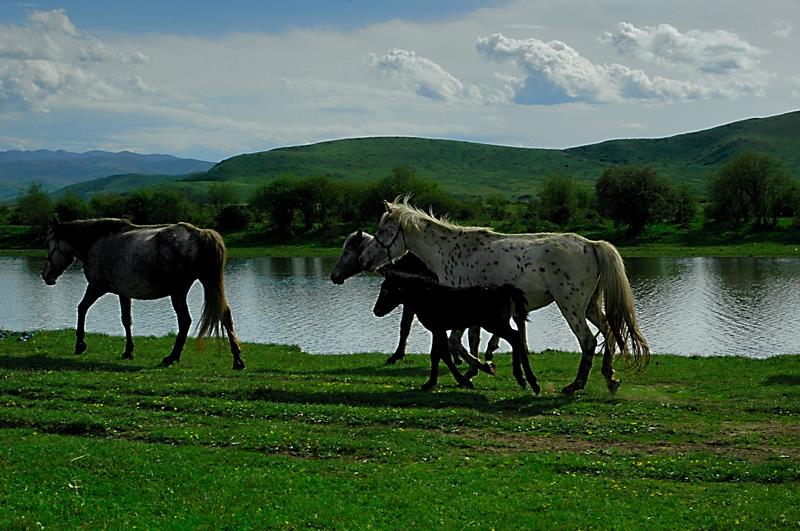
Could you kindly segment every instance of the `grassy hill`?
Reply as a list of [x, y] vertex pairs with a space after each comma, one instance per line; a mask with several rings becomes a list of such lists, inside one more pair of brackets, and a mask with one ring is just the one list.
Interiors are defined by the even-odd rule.
[[[747, 151], [763, 153], [779, 160], [792, 175], [800, 175], [800, 110], [778, 116], [745, 120], [702, 131], [655, 139], [622, 139], [563, 150], [507, 147], [458, 141], [404, 137], [388, 137], [345, 139], [235, 156], [219, 163], [206, 172], [176, 179], [170, 186], [190, 188], [196, 193], [214, 182], [223, 181], [233, 183], [245, 198], [257, 188], [282, 175], [307, 176], [326, 176], [336, 180], [355, 182], [371, 182], [389, 174], [394, 167], [405, 166], [413, 168], [420, 177], [435, 181], [452, 193], [463, 195], [480, 195], [496, 192], [510, 197], [533, 193], [543, 179], [555, 173], [564, 173], [589, 186], [606, 168], [617, 165], [651, 165], [666, 177], [702, 192], [708, 177], [733, 157]], [[136, 178], [124, 176], [125, 182], [116, 187], [120, 192], [137, 186]], [[80, 190], [81, 196], [95, 193], [90, 184]], [[101, 183], [104, 190], [115, 185], [107, 180]]]

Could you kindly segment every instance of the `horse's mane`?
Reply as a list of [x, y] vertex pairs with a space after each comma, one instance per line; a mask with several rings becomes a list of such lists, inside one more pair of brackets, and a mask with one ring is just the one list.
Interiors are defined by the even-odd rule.
[[432, 212], [426, 212], [416, 207], [409, 204], [410, 196], [406, 195], [397, 197], [394, 202], [387, 203], [387, 207], [389, 216], [397, 220], [400, 225], [404, 230], [418, 232], [422, 230], [426, 225], [431, 224], [452, 232], [478, 232], [493, 233], [492, 229], [485, 227], [463, 226], [450, 221], [446, 216], [440, 217], [435, 216]]
[[85, 253], [91, 246], [95, 242], [102, 237], [111, 234], [116, 234], [128, 231], [138, 227], [126, 219], [110, 218], [98, 218], [94, 219], [81, 220], [59, 223], [53, 227], [53, 236], [57, 238], [65, 240], [80, 253]]

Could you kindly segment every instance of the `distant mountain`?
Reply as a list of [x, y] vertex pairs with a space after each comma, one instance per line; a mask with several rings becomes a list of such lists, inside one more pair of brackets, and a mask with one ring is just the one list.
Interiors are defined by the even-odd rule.
[[30, 151], [11, 150], [0, 153], [0, 200], [13, 198], [20, 190], [25, 188], [35, 181], [41, 183], [49, 192], [74, 183], [115, 175], [136, 173], [146, 175], [184, 175], [209, 170], [215, 163], [199, 160], [178, 158], [171, 155], [155, 154], [140, 154], [124, 151], [115, 153], [103, 151], [91, 151], [83, 153], [44, 150]]
[[201, 193], [215, 182], [226, 181], [234, 185], [244, 200], [259, 187], [281, 176], [324, 176], [346, 182], [372, 182], [387, 175], [398, 166], [412, 167], [420, 177], [438, 182], [445, 190], [463, 195], [498, 193], [508, 196], [521, 196], [533, 193], [544, 178], [557, 173], [569, 175], [588, 186], [607, 168], [618, 165], [650, 165], [669, 180], [686, 184], [697, 191], [704, 192], [706, 181], [730, 159], [747, 151], [762, 153], [777, 159], [790, 174], [800, 179], [800, 110], [772, 117], [745, 120], [702, 131], [655, 139], [622, 139], [562, 150], [508, 147], [457, 141], [404, 137], [388, 137], [345, 139], [240, 155], [222, 161], [207, 171], [187, 176], [144, 180], [128, 174], [80, 184], [79, 194], [88, 196], [99, 191], [125, 191], [156, 182], [162, 186], [175, 187]]

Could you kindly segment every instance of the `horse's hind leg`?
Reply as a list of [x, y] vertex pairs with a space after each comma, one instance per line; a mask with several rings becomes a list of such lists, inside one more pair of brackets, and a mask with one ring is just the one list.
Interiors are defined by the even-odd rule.
[[571, 395], [585, 387], [592, 365], [594, 353], [597, 343], [595, 336], [592, 333], [586, 321], [586, 308], [579, 308], [576, 304], [570, 307], [558, 301], [556, 301], [563, 315], [567, 320], [573, 332], [576, 336], [581, 346], [582, 355], [578, 370], [574, 381], [562, 389], [563, 394]]
[[178, 319], [178, 333], [171, 353], [162, 360], [162, 366], [168, 366], [175, 362], [180, 360], [182, 350], [184, 346], [192, 321], [186, 300], [187, 290], [171, 295], [171, 301]]
[[90, 283], [87, 287], [83, 297], [78, 306], [78, 315], [76, 329], [76, 333], [75, 354], [81, 354], [86, 351], [87, 346], [85, 342], [85, 318], [88, 310], [100, 296], [107, 292], [98, 289]]
[[414, 312], [409, 308], [404, 305], [400, 325], [400, 333], [399, 342], [394, 354], [387, 359], [385, 363], [386, 365], [390, 365], [394, 364], [405, 356], [405, 352], [407, 340], [414, 317]]
[[613, 358], [615, 345], [615, 341], [605, 316], [601, 311], [599, 297], [599, 291], [595, 291], [591, 301], [587, 309], [586, 315], [590, 322], [595, 325], [602, 334], [604, 339], [603, 347], [603, 352], [602, 373], [606, 380], [608, 389], [611, 393], [615, 393], [618, 389], [621, 383], [619, 379], [615, 377], [615, 372], [613, 369]]
[[222, 324], [228, 336], [231, 351], [233, 359], [233, 364], [232, 368], [235, 370], [240, 370], [245, 368], [245, 365], [240, 355], [241, 349], [238, 339], [235, 334], [232, 316], [230, 309], [231, 308], [227, 306], [222, 316]]
[[132, 359], [133, 357], [134, 346], [132, 338], [131, 325], [132, 327], [131, 302], [131, 298], [122, 295], [119, 295], [121, 314], [121, 319], [126, 335], [126, 342], [125, 349], [122, 355], [122, 359]]
[[527, 380], [530, 385], [533, 392], [538, 395], [540, 392], [540, 387], [530, 365], [526, 331], [526, 317], [514, 317], [515, 324], [518, 326], [516, 332], [509, 327], [508, 328], [512, 334], [510, 338], [515, 341], [511, 343], [512, 349], [518, 349], [519, 353], [518, 357], [521, 362]]

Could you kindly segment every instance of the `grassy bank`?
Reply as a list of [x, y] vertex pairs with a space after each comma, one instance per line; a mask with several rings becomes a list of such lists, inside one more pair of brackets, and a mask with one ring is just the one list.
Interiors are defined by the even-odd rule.
[[444, 372], [437, 392], [417, 391], [427, 374], [427, 356], [411, 356], [397, 367], [382, 366], [385, 355], [313, 356], [285, 346], [245, 345], [246, 371], [231, 372], [229, 356], [211, 347], [199, 353], [190, 345], [180, 363], [166, 370], [155, 366], [170, 348], [172, 338], [137, 338], [136, 360], [120, 361], [122, 338], [90, 335], [87, 355], [72, 356], [72, 331], [39, 332], [26, 341], [0, 339], [0, 528], [19, 527], [277, 528], [337, 527], [342, 528], [576, 528], [795, 527], [800, 525], [800, 421], [800, 356], [782, 356], [769, 359], [656, 357], [643, 375], [623, 375], [623, 386], [616, 396], [609, 395], [598, 372], [594, 372], [585, 393], [571, 399], [556, 392], [575, 375], [577, 354], [551, 352], [534, 355], [533, 363], [544, 392], [537, 398], [515, 387], [506, 354], [499, 356], [499, 377], [478, 376], [475, 390], [459, 389]]
[[[666, 243], [650, 243], [638, 245], [619, 245], [618, 249], [623, 257], [693, 257], [697, 256], [720, 257], [800, 257], [800, 244], [768, 243], [752, 243], [721, 245], [707, 245], [689, 246]], [[228, 247], [228, 253], [230, 258], [279, 257], [337, 257], [341, 252], [341, 247], [328, 245], [277, 245], [260, 247]], [[46, 251], [37, 249], [0, 249], [0, 256], [46, 256]]]

